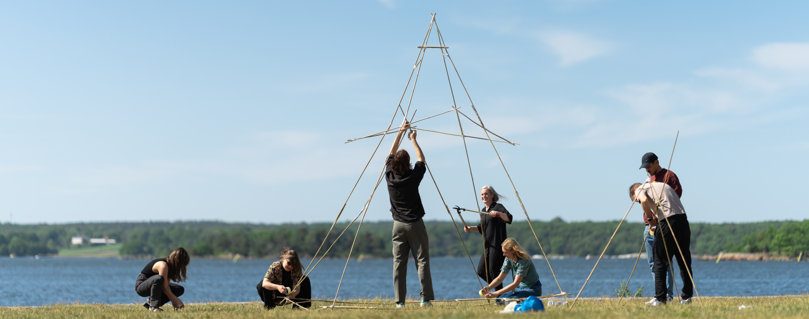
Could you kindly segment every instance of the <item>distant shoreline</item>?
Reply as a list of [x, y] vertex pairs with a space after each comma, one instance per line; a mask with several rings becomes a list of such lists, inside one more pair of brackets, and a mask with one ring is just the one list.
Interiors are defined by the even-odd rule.
[[[719, 254], [712, 254], [692, 255], [693, 259], [700, 260], [717, 261], [791, 261], [802, 262], [796, 257], [789, 257], [764, 253], [721, 253]], [[18, 256], [2, 256], [1, 258], [39, 258], [43, 257], [52, 258], [108, 258], [131, 259], [148, 259], [156, 257], [106, 255], [86, 254], [66, 255], [56, 254], [52, 255]], [[259, 259], [275, 259], [278, 257], [269, 257], [263, 258], [222, 255], [218, 256], [196, 257], [200, 259], [217, 259], [221, 260], [236, 259], [244, 259], [248, 260]], [[589, 255], [585, 256], [555, 255], [550, 255], [549, 259], [581, 258], [588, 260], [597, 258], [597, 256]], [[606, 255], [602, 258], [611, 259], [631, 259], [638, 258], [638, 254], [621, 254], [619, 255]], [[371, 260], [378, 259], [388, 259], [388, 257], [375, 257], [360, 256], [351, 259], [361, 261], [367, 259]], [[435, 256], [433, 258], [462, 258], [465, 256]], [[531, 259], [540, 260], [545, 258], [541, 255], [533, 255]], [[346, 259], [342, 257], [328, 257], [324, 259]], [[640, 258], [645, 259], [647, 255], [641, 254]]]

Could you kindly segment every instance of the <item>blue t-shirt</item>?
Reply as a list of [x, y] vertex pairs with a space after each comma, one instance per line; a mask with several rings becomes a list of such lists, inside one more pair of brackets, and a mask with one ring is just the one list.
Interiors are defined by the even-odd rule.
[[513, 270], [513, 274], [515, 277], [519, 275], [523, 277], [523, 278], [518, 287], [529, 288], [535, 285], [539, 281], [539, 277], [534, 265], [532, 261], [518, 258], [516, 262], [510, 259], [511, 258], [506, 258], [501, 269], [501, 273], [507, 273]]

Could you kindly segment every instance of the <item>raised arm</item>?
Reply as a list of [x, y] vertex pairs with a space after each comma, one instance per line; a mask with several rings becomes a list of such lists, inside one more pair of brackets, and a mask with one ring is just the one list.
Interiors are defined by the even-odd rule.
[[413, 144], [418, 162], [419, 161], [426, 163], [423, 152], [422, 151], [418, 143], [416, 138], [418, 133], [414, 130], [410, 132], [410, 138], [413, 143]]
[[410, 123], [406, 121], [405, 121], [400, 128], [398, 133], [395, 139], [394, 140], [390, 150], [389, 155], [393, 155], [399, 148], [403, 133], [409, 128]]

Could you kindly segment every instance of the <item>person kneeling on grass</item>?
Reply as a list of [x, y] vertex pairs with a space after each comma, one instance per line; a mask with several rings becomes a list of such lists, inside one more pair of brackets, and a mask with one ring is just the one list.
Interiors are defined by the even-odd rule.
[[178, 284], [170, 283], [171, 280], [178, 282], [186, 281], [186, 268], [190, 261], [189, 255], [185, 249], [181, 247], [171, 252], [168, 257], [151, 260], [143, 269], [136, 280], [135, 289], [138, 294], [143, 297], [150, 297], [143, 306], [151, 311], [157, 312], [163, 310], [159, 307], [171, 300], [174, 309], [182, 309], [185, 305], [178, 297], [184, 293], [184, 288]]
[[[542, 292], [542, 286], [538, 274], [530, 257], [526, 251], [522, 249], [517, 241], [512, 238], [508, 238], [503, 241], [502, 248], [503, 254], [506, 258], [501, 268], [500, 274], [490, 283], [481, 289], [481, 294], [488, 298], [492, 298], [496, 297], [508, 299], [509, 298], [522, 298], [530, 296], [540, 296]], [[508, 285], [499, 290], [489, 292], [492, 287], [496, 287], [501, 284], [511, 270], [514, 272], [514, 281]]]
[[302, 273], [302, 265], [295, 250], [286, 247], [281, 254], [281, 260], [272, 263], [265, 275], [264, 279], [258, 284], [256, 288], [265, 308], [269, 310], [279, 306], [286, 305], [290, 300], [294, 302], [293, 308], [298, 308], [298, 305], [308, 308], [311, 306], [311, 285], [308, 277], [304, 277]]

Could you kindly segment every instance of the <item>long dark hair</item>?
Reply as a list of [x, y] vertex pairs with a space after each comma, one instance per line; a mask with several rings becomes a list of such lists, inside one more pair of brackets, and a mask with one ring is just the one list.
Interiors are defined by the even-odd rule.
[[290, 264], [291, 264], [293, 268], [292, 273], [302, 273], [302, 265], [296, 251], [290, 248], [285, 248], [282, 252], [280, 257], [283, 259], [287, 259]]
[[180, 282], [185, 281], [187, 277], [186, 268], [190, 261], [190, 257], [187, 251], [182, 247], [180, 247], [172, 251], [168, 257], [166, 258], [168, 266], [168, 278], [173, 281]]
[[405, 150], [398, 150], [395, 154], [390, 163], [390, 168], [394, 173], [399, 175], [403, 175], [410, 170], [410, 160], [409, 153]]

